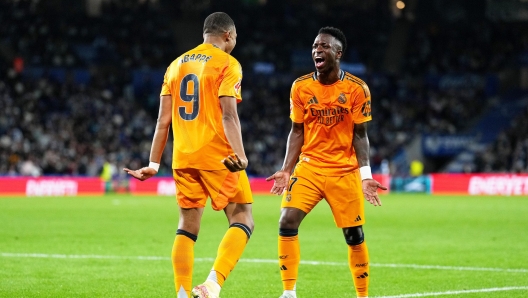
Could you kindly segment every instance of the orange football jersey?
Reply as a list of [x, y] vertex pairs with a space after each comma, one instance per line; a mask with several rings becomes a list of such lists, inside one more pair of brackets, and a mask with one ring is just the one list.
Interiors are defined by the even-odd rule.
[[234, 152], [226, 138], [222, 121], [222, 112], [219, 97], [224, 96], [236, 97], [238, 103], [242, 100], [241, 93], [242, 68], [237, 60], [232, 56], [210, 44], [202, 44], [183, 54], [171, 63], [165, 74], [161, 95], [172, 95], [172, 127], [174, 139], [173, 156], [173, 169], [191, 168], [207, 170], [213, 170], [226, 169], [221, 160]]
[[327, 175], [343, 175], [358, 168], [358, 164], [352, 144], [354, 125], [371, 120], [371, 98], [369, 89], [365, 82], [347, 72], [342, 71], [338, 81], [330, 85], [323, 85], [317, 80], [315, 72], [298, 78], [292, 85], [290, 100], [290, 117], [293, 122], [304, 124], [304, 143], [301, 150], [300, 161], [317, 172]]

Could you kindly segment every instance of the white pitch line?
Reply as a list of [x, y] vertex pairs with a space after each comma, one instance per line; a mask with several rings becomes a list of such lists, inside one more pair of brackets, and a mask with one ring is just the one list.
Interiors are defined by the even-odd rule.
[[473, 293], [495, 292], [502, 291], [526, 290], [528, 290], [528, 286], [517, 286], [513, 287], [491, 288], [478, 289], [468, 290], [448, 291], [442, 292], [418, 293], [410, 294], [406, 294], [390, 296], [375, 296], [372, 298], [402, 298], [421, 297], [434, 296], [453, 295]]
[[[66, 259], [116, 259], [139, 260], [150, 260], [152, 261], [161, 260], [165, 261], [170, 259], [170, 257], [153, 256], [127, 256], [105, 255], [81, 255], [59, 254], [26, 253], [12, 253], [0, 252], [0, 257], [27, 258], [43, 258]], [[528, 269], [522, 268], [517, 269], [505, 268], [475, 267], [448, 266], [432, 265], [404, 264], [387, 264], [371, 263], [370, 266], [375, 267], [404, 268], [419, 269], [447, 270], [454, 271], [486, 271], [499, 272], [522, 273], [528, 273]], [[344, 262], [306, 261], [301, 260], [301, 264], [310, 265], [343, 266], [348, 266], [348, 263]], [[252, 263], [271, 263], [275, 264], [279, 261], [272, 259], [240, 259], [239, 262]], [[214, 261], [214, 258], [195, 258], [195, 262], [209, 262]]]
[[449, 266], [431, 265], [406, 264], [381, 264], [371, 263], [371, 266], [378, 267], [386, 267], [401, 268], [424, 269], [452, 270], [455, 271], [486, 271], [505, 272], [524, 273], [528, 273], [528, 269], [521, 268], [517, 269], [503, 268], [478, 267]]

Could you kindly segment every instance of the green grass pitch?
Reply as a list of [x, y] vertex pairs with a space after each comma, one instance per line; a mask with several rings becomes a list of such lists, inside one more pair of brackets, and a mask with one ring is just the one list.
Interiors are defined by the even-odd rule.
[[[173, 287], [170, 253], [178, 219], [177, 206], [173, 197], [137, 197], [126, 195], [109, 195], [101, 197], [29, 198], [0, 198], [0, 297], [176, 297]], [[367, 206], [365, 232], [371, 259], [370, 297], [528, 297], [528, 197], [491, 197], [408, 195], [392, 195], [382, 196], [383, 207]], [[347, 251], [340, 229], [336, 228], [326, 203], [322, 202], [307, 216], [300, 229], [302, 261], [297, 288], [299, 298], [328, 297], [355, 297], [350, 273], [346, 263]], [[272, 196], [255, 195], [254, 209], [256, 228], [243, 256], [229, 277], [222, 292], [222, 298], [263, 297], [277, 298], [282, 291], [277, 258], [277, 238], [280, 198]], [[201, 283], [210, 271], [217, 246], [227, 227], [226, 216], [207, 207], [196, 246], [194, 284]]]

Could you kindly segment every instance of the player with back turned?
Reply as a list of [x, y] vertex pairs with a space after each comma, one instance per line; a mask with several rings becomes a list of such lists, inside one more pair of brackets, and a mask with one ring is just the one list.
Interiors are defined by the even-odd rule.
[[369, 142], [367, 134], [367, 121], [371, 120], [371, 99], [368, 87], [362, 80], [340, 69], [340, 61], [346, 48], [346, 38], [338, 28], [325, 27], [320, 29], [312, 47], [312, 57], [317, 71], [298, 78], [293, 84], [290, 97], [290, 115], [292, 126], [288, 139], [287, 148], [283, 167], [266, 180], [275, 180], [271, 192], [278, 195], [283, 194], [279, 224], [279, 236], [278, 243], [279, 263], [284, 292], [280, 298], [296, 298], [296, 285], [300, 260], [300, 248], [298, 236], [298, 228], [305, 217], [324, 197], [330, 206], [336, 225], [341, 228], [348, 248], [348, 262], [358, 297], [367, 297], [369, 280], [369, 257], [362, 227], [365, 222], [363, 197], [375, 206], [382, 205], [376, 189], [387, 189], [372, 178], [369, 162]]
[[[172, 252], [175, 288], [178, 298], [217, 298], [228, 274], [232, 271], [243, 252], [253, 230], [252, 204], [253, 200], [245, 169], [248, 163], [243, 147], [240, 124], [237, 112], [237, 103], [241, 101], [241, 91], [242, 69], [237, 60], [230, 55], [236, 44], [237, 33], [233, 20], [225, 13], [217, 12], [210, 15], [205, 19], [203, 31], [204, 43], [183, 54], [171, 63], [166, 72], [161, 92], [159, 115], [150, 153], [150, 166], [135, 170], [123, 169], [136, 178], [142, 180], [148, 179], [156, 174], [167, 139], [171, 123], [174, 137], [173, 162], [172, 167], [176, 186], [180, 217]], [[209, 275], [204, 283], [192, 288], [192, 280], [194, 256], [194, 245], [197, 239], [203, 211], [209, 196], [213, 210], [223, 210], [229, 222], [229, 227], [218, 248], [217, 256]]]

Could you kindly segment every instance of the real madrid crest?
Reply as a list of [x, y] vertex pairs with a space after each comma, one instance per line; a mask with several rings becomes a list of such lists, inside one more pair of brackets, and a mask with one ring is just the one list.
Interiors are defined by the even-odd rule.
[[347, 101], [347, 100], [344, 93], [341, 93], [338, 98], [338, 102], [342, 104], [346, 103]]

